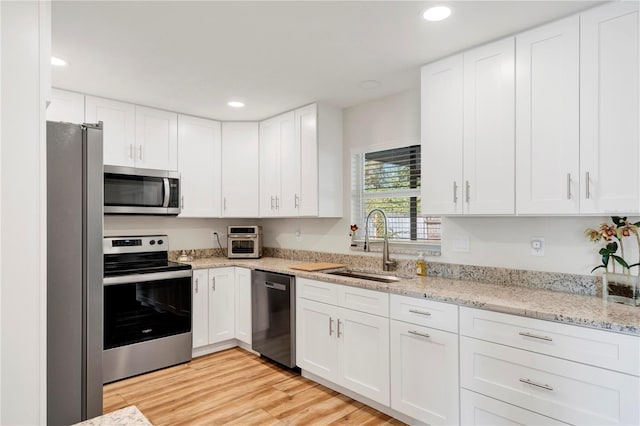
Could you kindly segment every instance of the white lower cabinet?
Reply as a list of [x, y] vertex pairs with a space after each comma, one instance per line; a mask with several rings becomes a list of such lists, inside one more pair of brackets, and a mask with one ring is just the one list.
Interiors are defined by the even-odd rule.
[[567, 424], [535, 413], [465, 389], [461, 389], [460, 394], [460, 424], [466, 426], [520, 426], [525, 425], [548, 426], [565, 425]]
[[[357, 311], [300, 297], [305, 291], [298, 292], [296, 338], [297, 364], [300, 368], [384, 405], [389, 405], [389, 323], [388, 318]], [[314, 281], [299, 278], [297, 286], [310, 286]], [[340, 287], [334, 284], [322, 283], [321, 288]], [[388, 298], [387, 294], [371, 291]]]
[[251, 346], [252, 340], [252, 329], [251, 306], [251, 270], [246, 268], [236, 267], [235, 272], [235, 338]]
[[[592, 425], [640, 425], [640, 378], [626, 356], [616, 355], [616, 348], [629, 348], [633, 355], [633, 343], [640, 346], [640, 339], [614, 333], [604, 336], [602, 331], [552, 323], [545, 321], [467, 308], [460, 308], [460, 387], [569, 424]], [[474, 409], [463, 404], [461, 413], [469, 412]], [[630, 374], [619, 371], [631, 371], [635, 373]]]
[[457, 306], [448, 304], [392, 294], [390, 298], [391, 332], [390, 344], [391, 364], [391, 408], [422, 422], [434, 425], [447, 425], [458, 424], [458, 325]]
[[208, 269], [197, 269], [193, 271], [192, 293], [193, 297], [192, 306], [192, 322], [193, 348], [198, 348], [231, 340], [235, 338], [251, 345], [251, 304], [250, 295], [251, 273], [249, 269], [237, 267], [221, 267]]

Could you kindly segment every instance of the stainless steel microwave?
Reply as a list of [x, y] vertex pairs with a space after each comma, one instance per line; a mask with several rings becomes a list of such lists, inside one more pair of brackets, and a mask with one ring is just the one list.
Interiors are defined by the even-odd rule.
[[170, 171], [113, 166], [104, 165], [104, 214], [138, 214], [161, 215], [178, 215], [180, 211], [180, 176], [178, 172]]

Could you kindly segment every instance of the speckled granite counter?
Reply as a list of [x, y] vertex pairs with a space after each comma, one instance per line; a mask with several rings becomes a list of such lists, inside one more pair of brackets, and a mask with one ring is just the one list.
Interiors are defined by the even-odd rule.
[[389, 284], [338, 276], [317, 272], [308, 272], [290, 269], [289, 266], [308, 262], [276, 258], [264, 257], [260, 259], [230, 259], [219, 257], [211, 257], [188, 262], [195, 269], [199, 269], [229, 266], [238, 266], [253, 269], [260, 269], [294, 275], [301, 277], [366, 288], [375, 290], [467, 306], [547, 320], [640, 336], [640, 308], [605, 302], [599, 297], [574, 294], [518, 286], [500, 285], [468, 280], [462, 280], [434, 277], [411, 277], [396, 283]]
[[71, 426], [153, 426], [142, 413], [141, 413], [137, 407], [132, 405], [103, 415], [101, 416], [78, 423]]

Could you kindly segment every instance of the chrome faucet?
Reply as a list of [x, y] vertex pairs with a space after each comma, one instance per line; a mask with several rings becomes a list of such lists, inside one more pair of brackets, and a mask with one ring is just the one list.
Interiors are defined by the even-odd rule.
[[396, 261], [389, 258], [388, 234], [388, 224], [387, 217], [383, 210], [376, 208], [371, 210], [367, 216], [365, 226], [365, 234], [364, 251], [369, 252], [370, 250], [368, 224], [370, 216], [375, 212], [381, 213], [384, 219], [384, 237], [383, 242], [382, 261], [383, 271], [389, 271], [398, 264]]

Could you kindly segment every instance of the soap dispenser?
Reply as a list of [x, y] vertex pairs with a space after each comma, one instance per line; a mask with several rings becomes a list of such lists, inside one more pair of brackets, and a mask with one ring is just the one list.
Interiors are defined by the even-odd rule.
[[423, 252], [418, 252], [418, 257], [416, 263], [416, 274], [419, 276], [425, 276], [426, 274], [426, 264]]

